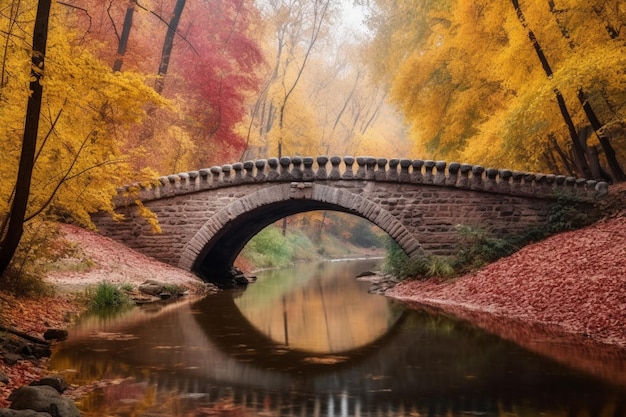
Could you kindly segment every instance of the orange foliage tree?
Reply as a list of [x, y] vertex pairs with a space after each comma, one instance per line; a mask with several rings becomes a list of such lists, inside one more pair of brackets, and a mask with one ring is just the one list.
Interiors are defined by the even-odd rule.
[[440, 2], [426, 1], [416, 6], [410, 1], [376, 0], [370, 24], [377, 33], [369, 51], [380, 82], [390, 85], [392, 100], [400, 105], [406, 118], [412, 125], [416, 149], [428, 158], [459, 159], [469, 162], [531, 170], [546, 170], [615, 181], [625, 180], [622, 169], [626, 156], [626, 132], [623, 126], [626, 115], [623, 68], [626, 63], [626, 51], [623, 47], [624, 34], [618, 29], [624, 25], [625, 6], [619, 1], [550, 0], [535, 2], [520, 0], [505, 2], [486, 0]]

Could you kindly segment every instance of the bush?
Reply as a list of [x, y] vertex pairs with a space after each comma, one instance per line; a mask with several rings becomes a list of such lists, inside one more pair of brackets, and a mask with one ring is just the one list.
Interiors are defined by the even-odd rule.
[[459, 226], [458, 231], [462, 240], [462, 246], [456, 258], [457, 269], [462, 269], [467, 267], [478, 268], [488, 263], [493, 262], [498, 259], [510, 255], [519, 248], [510, 241], [490, 236], [484, 229], [475, 229], [468, 226]]
[[287, 265], [291, 260], [291, 252], [289, 248], [285, 243], [286, 240], [279, 229], [274, 227], [268, 227], [261, 231], [251, 239], [244, 249], [245, 256], [251, 260], [255, 265], [263, 267]]
[[165, 284], [163, 287], [163, 291], [170, 294], [173, 297], [179, 297], [185, 294], [186, 289], [182, 286], [175, 284]]
[[88, 290], [86, 295], [91, 309], [95, 311], [101, 310], [122, 308], [131, 305], [131, 300], [122, 289], [115, 285], [105, 281], [98, 284], [95, 289]]
[[436, 277], [450, 277], [456, 274], [452, 258], [430, 255], [417, 258], [409, 258], [398, 244], [388, 236], [386, 243], [387, 254], [383, 268], [385, 272], [393, 275], [401, 279], [409, 277], [421, 277], [425, 278]]
[[551, 205], [549, 217], [549, 232], [553, 233], [580, 228], [589, 225], [593, 218], [583, 211], [582, 203], [571, 196], [566, 194], [561, 194], [557, 196], [556, 202]]

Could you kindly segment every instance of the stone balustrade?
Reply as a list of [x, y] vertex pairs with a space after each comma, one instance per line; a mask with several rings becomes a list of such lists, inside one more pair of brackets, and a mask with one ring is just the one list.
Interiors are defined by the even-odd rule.
[[292, 182], [349, 181], [372, 181], [431, 185], [530, 197], [549, 198], [565, 193], [582, 200], [593, 200], [608, 193], [608, 183], [559, 175], [521, 172], [504, 169], [486, 168], [476, 165], [427, 160], [391, 159], [368, 157], [337, 157], [318, 156], [317, 158], [307, 157], [283, 157], [241, 162], [160, 177], [155, 184], [133, 184], [120, 188], [116, 206], [129, 204], [128, 196], [146, 201], [217, 188], [230, 187], [241, 184], [265, 182]]

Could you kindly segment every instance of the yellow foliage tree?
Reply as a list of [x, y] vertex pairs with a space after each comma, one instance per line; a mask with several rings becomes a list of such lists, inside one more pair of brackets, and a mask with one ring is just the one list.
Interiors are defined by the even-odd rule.
[[377, 30], [370, 55], [376, 57], [379, 79], [391, 85], [392, 100], [400, 104], [405, 116], [412, 125], [414, 141], [432, 158], [451, 159], [523, 169], [555, 171], [620, 181], [624, 179], [620, 166], [626, 157], [624, 123], [626, 112], [624, 96], [626, 53], [623, 33], [618, 29], [624, 25], [625, 6], [618, 1], [547, 0], [541, 1], [450, 0], [421, 2], [413, 11], [406, 1], [377, 0], [370, 25]]
[[[132, 172], [130, 161], [134, 155], [120, 152], [119, 141], [132, 126], [141, 121], [145, 114], [144, 108], [147, 104], [164, 105], [163, 99], [147, 86], [143, 77], [135, 73], [114, 73], [88, 50], [98, 45], [84, 45], [77, 36], [65, 26], [56, 3], [52, 3], [47, 41], [45, 68], [41, 67], [41, 78], [39, 82], [43, 88], [39, 127], [27, 209], [24, 218], [25, 223], [61, 218], [91, 227], [89, 213], [99, 210], [112, 210], [111, 199], [116, 193], [116, 185], [131, 180], [151, 180], [155, 176], [150, 172]], [[15, 195], [15, 181], [20, 155], [21, 142], [27, 100], [30, 93], [28, 88], [31, 54], [31, 41], [22, 37], [22, 33], [32, 33], [37, 1], [12, 2], [10, 19], [0, 19], [0, 38], [4, 46], [0, 90], [0, 147], [3, 151], [0, 169], [3, 180], [0, 184], [0, 222], [4, 239], [12, 201]]]

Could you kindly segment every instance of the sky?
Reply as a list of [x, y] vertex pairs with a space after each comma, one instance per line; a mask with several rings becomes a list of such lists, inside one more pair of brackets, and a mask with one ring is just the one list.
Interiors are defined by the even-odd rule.
[[343, 0], [341, 7], [341, 15], [342, 27], [349, 33], [365, 35], [369, 32], [364, 21], [367, 16], [367, 12], [366, 8], [362, 6], [354, 5], [353, 0]]

